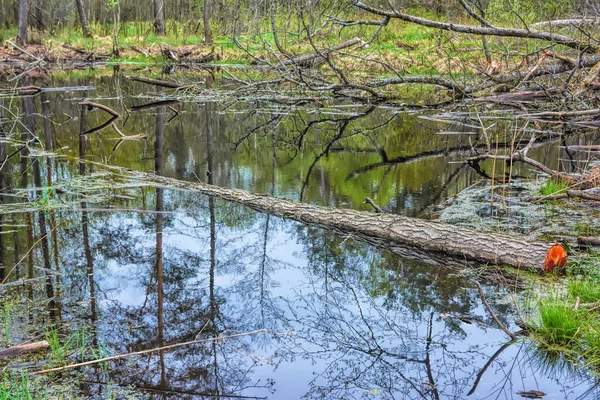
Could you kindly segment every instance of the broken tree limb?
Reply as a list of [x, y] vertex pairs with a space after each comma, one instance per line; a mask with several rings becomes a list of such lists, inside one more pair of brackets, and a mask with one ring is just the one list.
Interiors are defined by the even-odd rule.
[[45, 340], [36, 342], [18, 345], [13, 346], [8, 348], [0, 349], [0, 358], [12, 357], [31, 353], [45, 350], [49, 348], [49, 343]]
[[116, 118], [120, 117], [120, 114], [108, 106], [93, 102], [85, 100], [79, 103], [79, 104], [94, 108], [97, 108], [102, 110], [108, 113], [114, 117]]
[[317, 65], [324, 62], [323, 55], [326, 55], [332, 52], [351, 47], [358, 44], [363, 41], [359, 38], [354, 38], [347, 41], [331, 47], [326, 49], [321, 50], [318, 52], [298, 56], [282, 61], [281, 64], [286, 65], [292, 65], [305, 66], [309, 67]]
[[383, 240], [389, 245], [414, 247], [435, 254], [448, 254], [464, 260], [464, 265], [474, 262], [481, 264], [505, 265], [533, 271], [542, 271], [545, 257], [550, 244], [546, 242], [529, 240], [521, 236], [512, 236], [484, 232], [441, 223], [396, 215], [366, 212], [346, 209], [335, 209], [312, 205], [236, 189], [224, 188], [198, 182], [187, 182], [176, 179], [138, 171], [131, 171], [118, 167], [94, 163], [107, 169], [119, 172], [123, 178], [134, 180], [138, 184], [177, 190], [193, 191], [244, 205], [257, 211], [330, 229], [343, 233]]
[[150, 78], [127, 75], [124, 75], [125, 78], [135, 81], [149, 84], [162, 87], [173, 88], [181, 88], [188, 85], [183, 85], [178, 83]]

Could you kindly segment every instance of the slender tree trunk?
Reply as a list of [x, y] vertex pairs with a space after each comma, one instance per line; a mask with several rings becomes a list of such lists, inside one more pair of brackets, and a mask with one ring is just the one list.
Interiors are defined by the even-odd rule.
[[203, 20], [204, 26], [204, 32], [205, 34], [204, 43], [208, 45], [212, 45], [213, 43], [212, 33], [210, 25], [210, 0], [204, 0]]
[[19, 0], [19, 16], [18, 27], [17, 44], [22, 45], [27, 45], [27, 28], [28, 6], [28, 0]]
[[76, 0], [76, 6], [78, 11], [80, 23], [82, 28], [83, 36], [86, 37], [91, 37], [88, 26], [88, 22], [84, 7], [83, 0]]
[[154, 26], [155, 34], [161, 36], [165, 35], [164, 7], [163, 0], [154, 0]]
[[38, 30], [42, 30], [46, 27], [45, 26], [43, 22], [43, 0], [36, 0], [35, 12], [35, 16], [36, 22], [35, 20], [35, 25]]
[[112, 9], [113, 15], [113, 56], [118, 57], [119, 55], [118, 35], [120, 22], [120, 4], [118, 0]]

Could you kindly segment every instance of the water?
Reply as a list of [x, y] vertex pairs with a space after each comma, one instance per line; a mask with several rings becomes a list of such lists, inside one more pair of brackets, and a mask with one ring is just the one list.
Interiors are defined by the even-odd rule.
[[[161, 99], [165, 91], [120, 78], [119, 71], [99, 70], [60, 75], [24, 83], [48, 87], [92, 86], [95, 90], [48, 91], [37, 97], [4, 99], [5, 110], [26, 115], [14, 125], [4, 124], [5, 131], [15, 139], [34, 131], [40, 142], [31, 154], [11, 157], [2, 170], [3, 209], [20, 202], [45, 207], [43, 212], [14, 212], [1, 215], [0, 255], [5, 283], [36, 277], [35, 283], [6, 286], [1, 302], [17, 306], [2, 322], [11, 329], [1, 338], [3, 346], [45, 336], [53, 322], [63, 343], [76, 335], [88, 348], [84, 354], [74, 345], [67, 358], [73, 362], [199, 340], [206, 342], [160, 351], [54, 375], [43, 382], [50, 394], [63, 391], [75, 398], [125, 398], [414, 399], [518, 399], [517, 391], [542, 390], [548, 399], [597, 398], [595, 382], [586, 369], [541, 350], [527, 340], [510, 345], [485, 310], [468, 272], [428, 265], [417, 257], [403, 258], [380, 246], [376, 247], [352, 237], [255, 212], [244, 207], [194, 193], [125, 184], [92, 162], [105, 163], [192, 181], [199, 181], [327, 206], [369, 210], [363, 199], [368, 196], [388, 212], [426, 218], [436, 211], [435, 206], [482, 178], [476, 171], [457, 163], [481, 136], [437, 133], [446, 130], [474, 130], [421, 118], [432, 113], [352, 104], [317, 103], [302, 107], [250, 102], [175, 103], [128, 113], [124, 109]], [[519, 295], [493, 281], [484, 281], [484, 292], [502, 321], [514, 332], [519, 314], [513, 306]], [[124, 135], [147, 135], [147, 140], [125, 140], [118, 146], [119, 133], [112, 127], [85, 136], [80, 134], [109, 120], [107, 112], [86, 109], [78, 104], [83, 97], [107, 105], [123, 115], [114, 122]], [[530, 155], [547, 164], [559, 158], [557, 143], [533, 149]], [[501, 139], [512, 128], [501, 121], [496, 131]], [[3, 155], [11, 155], [20, 145], [3, 144]], [[25, 365], [35, 371], [46, 367], [39, 360]], [[528, 168], [517, 166], [513, 173], [532, 176]], [[59, 156], [48, 158], [41, 148]], [[54, 188], [35, 191], [35, 185]], [[491, 163], [481, 164], [491, 174]], [[582, 134], [572, 140], [590, 140]]]

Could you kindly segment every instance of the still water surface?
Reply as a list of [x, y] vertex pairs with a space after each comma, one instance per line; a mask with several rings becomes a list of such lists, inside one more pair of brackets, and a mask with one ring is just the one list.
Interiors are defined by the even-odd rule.
[[[1, 172], [3, 207], [25, 202], [53, 205], [42, 212], [2, 214], [0, 252], [3, 282], [39, 277], [35, 284], [8, 287], [2, 296], [13, 296], [31, 309], [14, 317], [19, 329], [2, 338], [2, 345], [18, 343], [46, 333], [44, 326], [54, 320], [64, 338], [80, 331], [100, 356], [138, 351], [182, 342], [259, 331], [253, 334], [172, 349], [80, 370], [80, 375], [63, 374], [50, 380], [50, 392], [65, 390], [74, 398], [115, 398], [422, 399], [518, 399], [517, 391], [541, 390], [551, 399], [598, 398], [595, 380], [582, 368], [545, 353], [526, 341], [509, 345], [483, 307], [467, 273], [401, 257], [353, 238], [256, 212], [241, 206], [193, 193], [123, 183], [92, 161], [328, 206], [368, 210], [363, 201], [368, 196], [388, 212], [430, 218], [438, 204], [482, 179], [482, 174], [457, 162], [482, 141], [473, 129], [424, 119], [432, 113], [365, 105], [312, 103], [304, 106], [230, 101], [165, 103], [153, 108], [133, 108], [162, 99], [165, 91], [122, 78], [120, 71], [98, 70], [23, 82], [44, 87], [86, 86], [80, 90], [45, 92], [35, 97], [4, 99], [6, 136], [28, 140], [31, 131], [40, 140], [31, 153], [11, 157]], [[487, 281], [483, 290], [502, 320], [516, 332], [514, 296], [500, 285]], [[146, 141], [120, 140], [113, 126], [88, 135], [79, 135], [109, 120], [107, 113], [78, 105], [83, 98], [105, 104], [122, 114], [114, 123], [124, 135], [146, 134]], [[530, 155], [543, 162], [558, 159], [556, 143], [533, 149]], [[496, 130], [500, 143], [512, 127], [500, 120]], [[2, 143], [2, 159], [20, 147]], [[513, 174], [531, 175], [526, 168], [516, 167]], [[56, 158], [39, 149], [52, 150]], [[37, 192], [35, 186], [51, 186]]]

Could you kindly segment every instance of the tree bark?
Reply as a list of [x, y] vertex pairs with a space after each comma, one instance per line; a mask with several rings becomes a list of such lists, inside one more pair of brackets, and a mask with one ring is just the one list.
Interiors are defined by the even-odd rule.
[[154, 29], [156, 35], [164, 36], [165, 34], [164, 8], [163, 0], [154, 0]]
[[212, 32], [210, 25], [210, 0], [204, 0], [203, 20], [204, 26], [204, 31], [205, 35], [204, 42], [207, 45], [212, 45], [213, 43]]
[[28, 6], [28, 0], [19, 0], [19, 15], [18, 28], [17, 43], [20, 45], [26, 45], [28, 40], [27, 39], [27, 28]]
[[83, 0], [76, 0], [76, 6], [78, 11], [80, 23], [81, 24], [83, 36], [88, 38], [92, 36], [91, 35], [89, 31], [87, 18], [84, 7]]
[[[243, 190], [224, 188], [203, 183], [189, 182], [142, 172], [126, 171], [120, 167], [103, 166], [115, 170], [144, 184], [178, 190], [193, 191], [244, 205], [255, 210], [277, 216], [327, 228], [343, 234], [349, 234], [360, 239], [364, 238], [371, 243], [370, 237], [388, 247], [411, 247], [429, 252], [432, 259], [439, 259], [439, 254], [444, 253], [464, 260], [465, 266], [475, 263], [480, 264], [504, 265], [532, 271], [542, 271], [545, 257], [550, 244], [546, 242], [529, 240], [523, 237], [481, 232], [452, 225], [389, 214], [383, 214], [344, 209], [335, 209], [307, 204], [265, 195], [251, 193]], [[452, 266], [456, 266], [455, 260]]]

